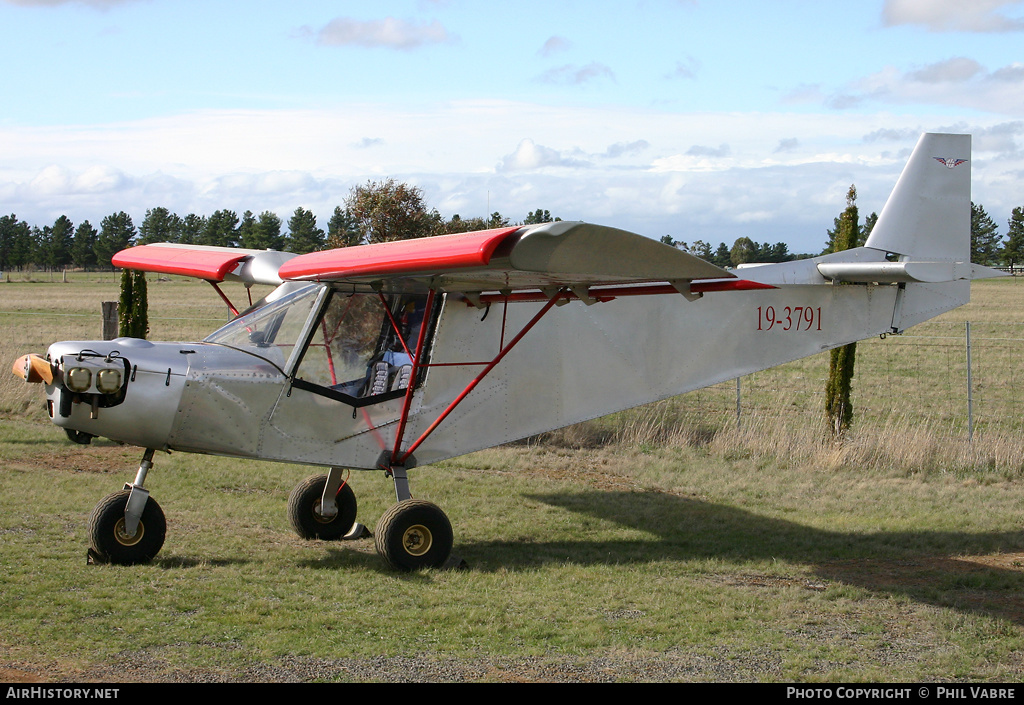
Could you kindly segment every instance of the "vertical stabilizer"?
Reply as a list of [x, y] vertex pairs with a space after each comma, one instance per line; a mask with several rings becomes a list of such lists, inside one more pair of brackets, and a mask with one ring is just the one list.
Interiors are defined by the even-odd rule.
[[923, 134], [881, 213], [867, 241], [866, 246], [910, 257], [916, 260], [970, 261], [971, 135]]

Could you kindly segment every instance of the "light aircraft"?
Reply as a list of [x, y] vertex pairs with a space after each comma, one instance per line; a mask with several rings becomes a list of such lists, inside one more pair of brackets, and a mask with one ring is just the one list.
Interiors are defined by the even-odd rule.
[[404, 571], [452, 563], [453, 529], [441, 508], [411, 496], [410, 469], [704, 387], [875, 335], [895, 333], [968, 302], [971, 280], [1002, 274], [970, 263], [970, 135], [923, 134], [864, 247], [809, 259], [726, 270], [641, 235], [579, 222], [558, 222], [337, 249], [305, 254], [152, 243], [123, 250], [112, 261], [118, 267], [199, 277], [215, 285], [228, 281], [277, 285], [272, 292], [201, 342], [152, 342], [140, 339], [54, 343], [45, 356], [27, 354], [13, 365], [16, 375], [45, 385], [49, 417], [79, 443], [100, 436], [145, 449], [135, 480], [99, 502], [89, 519], [90, 553], [96, 560], [121, 564], [149, 562], [163, 546], [166, 530], [163, 512], [144, 486], [157, 449], [307, 464], [327, 469], [296, 486], [286, 506], [291, 524], [301, 537], [337, 541], [358, 530], [356, 497], [346, 479], [348, 469], [382, 470], [393, 480], [397, 501], [379, 518], [374, 535], [377, 550], [391, 567]]

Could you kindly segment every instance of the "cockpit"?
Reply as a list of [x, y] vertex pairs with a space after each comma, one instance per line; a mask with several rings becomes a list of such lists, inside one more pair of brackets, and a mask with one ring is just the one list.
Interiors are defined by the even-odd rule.
[[402, 396], [411, 384], [416, 346], [425, 313], [427, 296], [423, 294], [388, 294], [339, 290], [325, 285], [310, 283], [272, 302], [254, 307], [206, 338], [205, 342], [237, 349], [265, 360], [289, 377], [293, 386], [358, 407]]

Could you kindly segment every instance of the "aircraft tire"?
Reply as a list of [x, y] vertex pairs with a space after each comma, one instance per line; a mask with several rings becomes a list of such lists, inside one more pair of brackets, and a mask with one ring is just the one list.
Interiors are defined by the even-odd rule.
[[408, 499], [394, 505], [381, 516], [375, 531], [375, 543], [378, 552], [392, 568], [403, 571], [413, 571], [430, 567], [439, 568], [445, 565], [451, 554], [453, 543], [453, 532], [449, 519], [439, 507], [425, 500]]
[[355, 522], [357, 511], [357, 502], [354, 491], [348, 483], [342, 484], [336, 497], [339, 512], [334, 518], [327, 520], [319, 514], [319, 510], [324, 488], [328, 479], [325, 474], [308, 478], [295, 487], [289, 497], [287, 511], [289, 520], [293, 528], [302, 539], [318, 539], [327, 541], [340, 540], [351, 530]]
[[150, 562], [162, 548], [166, 534], [166, 519], [158, 503], [152, 497], [147, 500], [135, 537], [124, 536], [125, 509], [130, 495], [130, 490], [123, 490], [107, 496], [96, 505], [89, 519], [90, 555], [99, 562], [121, 565], [132, 565]]

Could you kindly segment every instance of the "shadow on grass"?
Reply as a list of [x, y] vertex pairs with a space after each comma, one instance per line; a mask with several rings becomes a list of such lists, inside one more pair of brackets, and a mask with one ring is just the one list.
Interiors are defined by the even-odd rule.
[[927, 531], [856, 533], [823, 530], [773, 518], [766, 518], [743, 510], [670, 495], [620, 492], [586, 492], [578, 494], [530, 495], [530, 499], [648, 533], [652, 537], [630, 541], [544, 541], [542, 534], [520, 543], [484, 542], [455, 545], [474, 570], [518, 569], [558, 563], [615, 565], [668, 560], [686, 561], [711, 559], [740, 562], [778, 560], [809, 567], [820, 579], [854, 586], [876, 593], [901, 594], [917, 602], [1000, 617], [1024, 625], [1024, 571], [983, 564], [959, 557], [1024, 552], [1024, 532], [982, 533]]
[[167, 570], [176, 569], [188, 569], [200, 567], [224, 567], [244, 565], [249, 564], [251, 561], [247, 559], [210, 559], [196, 558], [181, 556], [171, 556], [169, 557], [158, 557], [153, 560], [153, 564], [159, 567]]

